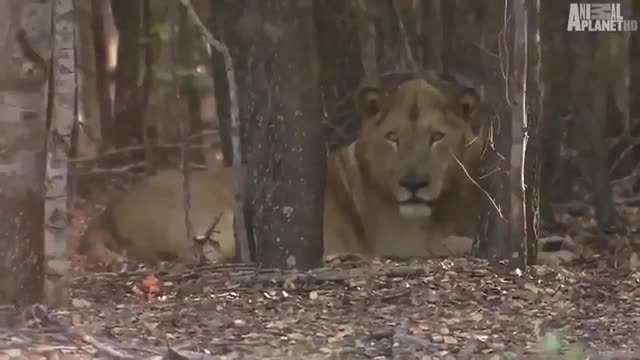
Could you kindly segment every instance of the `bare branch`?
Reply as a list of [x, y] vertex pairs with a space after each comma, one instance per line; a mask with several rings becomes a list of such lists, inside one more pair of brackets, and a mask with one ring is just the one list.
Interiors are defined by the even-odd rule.
[[187, 10], [188, 15], [194, 23], [208, 44], [217, 51], [222, 54], [224, 61], [226, 75], [229, 88], [230, 114], [230, 122], [232, 146], [232, 159], [231, 163], [234, 169], [236, 191], [236, 207], [234, 213], [235, 225], [235, 233], [238, 245], [236, 253], [241, 261], [246, 262], [251, 261], [250, 247], [248, 240], [243, 208], [244, 198], [244, 170], [242, 166], [240, 134], [239, 104], [238, 95], [238, 88], [235, 75], [232, 57], [228, 48], [225, 44], [215, 38], [202, 22], [195, 11], [190, 0], [180, 0], [182, 4]]

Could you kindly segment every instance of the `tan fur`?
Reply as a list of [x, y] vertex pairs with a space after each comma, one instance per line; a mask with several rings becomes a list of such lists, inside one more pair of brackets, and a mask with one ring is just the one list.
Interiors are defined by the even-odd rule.
[[[471, 129], [469, 118], [460, 115], [460, 106], [472, 106], [478, 101], [472, 91], [456, 84], [432, 82], [426, 78], [415, 78], [388, 89], [377, 87], [365, 88], [358, 99], [358, 106], [362, 112], [363, 126], [361, 135], [355, 143], [330, 155], [328, 174], [329, 179], [342, 179], [340, 184], [330, 183], [326, 197], [325, 246], [327, 253], [359, 252], [364, 254], [402, 256], [432, 256], [463, 255], [471, 250], [471, 240], [460, 236], [471, 236], [475, 231], [475, 218], [479, 210], [479, 191], [456, 162], [456, 157], [473, 175], [477, 169], [481, 143]], [[409, 195], [399, 184], [403, 178], [413, 173], [418, 178], [429, 178], [430, 184], [417, 191], [417, 197], [433, 202], [431, 206], [424, 204], [403, 207], [401, 203]], [[347, 231], [341, 236], [338, 229], [349, 229], [350, 224], [359, 224], [366, 234], [360, 235]], [[438, 131], [445, 136], [430, 144], [434, 131]], [[334, 190], [336, 186], [350, 189], [340, 194]], [[350, 204], [341, 211], [336, 204]], [[387, 137], [391, 132], [397, 144]]]
[[[422, 76], [411, 76], [396, 83], [363, 87], [356, 102], [363, 121], [362, 131], [356, 142], [328, 155], [327, 184], [325, 191], [324, 233], [325, 255], [345, 253], [359, 253], [363, 255], [419, 256], [457, 256], [470, 254], [482, 194], [458, 163], [463, 164], [469, 175], [474, 176], [479, 168], [482, 138], [471, 129], [478, 99], [474, 91], [459, 84]], [[89, 232], [89, 239], [96, 239], [99, 233], [108, 233], [110, 237], [119, 240], [118, 245], [128, 250], [129, 256], [141, 259], [156, 259], [163, 254], [185, 259], [190, 256], [190, 244], [184, 238], [184, 217], [182, 205], [182, 175], [177, 171], [165, 171], [148, 179], [127, 192], [111, 206], [107, 217], [111, 222], [103, 221]], [[230, 169], [219, 165], [207, 171], [192, 173], [192, 220], [196, 234], [202, 234], [220, 211], [225, 214], [218, 228], [222, 233], [215, 236], [222, 249], [214, 258], [233, 259], [235, 248], [232, 221], [233, 201]], [[424, 182], [428, 178], [429, 182], [415, 191], [416, 203], [409, 205], [405, 203], [410, 194], [401, 184]], [[543, 262], [548, 262], [545, 254], [541, 254]]]
[[[116, 252], [124, 249], [130, 258], [141, 260], [173, 259], [188, 260], [192, 254], [191, 243], [185, 239], [185, 221], [182, 190], [183, 178], [179, 170], [165, 170], [140, 182], [115, 199], [97, 222], [91, 225], [83, 239], [83, 248], [81, 252], [90, 252], [100, 241]], [[234, 256], [235, 244], [233, 233], [233, 203], [232, 180], [230, 172], [220, 164], [204, 171], [191, 172], [190, 186], [191, 198], [190, 214], [193, 236], [200, 236], [204, 234], [219, 214], [223, 213], [212, 238], [221, 245], [217, 251], [209, 246], [205, 246], [205, 255], [211, 259], [229, 259]]]

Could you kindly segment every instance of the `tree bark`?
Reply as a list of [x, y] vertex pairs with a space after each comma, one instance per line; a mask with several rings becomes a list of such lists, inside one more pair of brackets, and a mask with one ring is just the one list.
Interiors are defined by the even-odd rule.
[[543, 149], [540, 135], [545, 124], [545, 120], [543, 115], [546, 96], [544, 91], [545, 87], [542, 76], [542, 69], [546, 60], [542, 55], [542, 42], [540, 34], [541, 28], [541, 0], [526, 0], [528, 24], [528, 54], [526, 91], [527, 107], [527, 121], [525, 129], [529, 145], [525, 148], [524, 181], [526, 185], [524, 194], [525, 204], [524, 212], [525, 218], [526, 264], [534, 264], [537, 258], [539, 233], [541, 214], [540, 207], [541, 169]]
[[323, 245], [323, 202], [326, 160], [324, 132], [321, 117], [320, 97], [318, 90], [318, 62], [316, 48], [312, 3], [308, 1], [274, 1], [260, 3], [264, 16], [261, 28], [266, 30], [261, 42], [265, 65], [265, 72], [271, 100], [261, 114], [251, 120], [254, 133], [251, 146], [254, 150], [249, 159], [249, 172], [255, 187], [252, 205], [253, 232], [257, 247], [257, 263], [263, 267], [307, 269], [322, 265]]
[[47, 166], [45, 214], [45, 254], [47, 262], [47, 294], [49, 302], [62, 306], [67, 304], [69, 299], [68, 286], [70, 264], [67, 258], [66, 246], [69, 202], [68, 191], [68, 173], [69, 167], [68, 158], [72, 141], [71, 135], [78, 112], [78, 98], [83, 97], [78, 92], [81, 79], [77, 76], [76, 67], [76, 52], [77, 44], [74, 40], [80, 38], [74, 34], [78, 25], [70, 21], [65, 15], [73, 12], [75, 8], [73, 0], [60, 0], [55, 3], [53, 20], [54, 26], [54, 42], [53, 73], [51, 79], [55, 79], [51, 87], [53, 100], [51, 103], [49, 128], [47, 142]]
[[[535, 257], [535, 245], [527, 246], [536, 239], [533, 222], [527, 218], [533, 214], [525, 209], [535, 204], [531, 197], [535, 192], [525, 190], [525, 181], [533, 175], [523, 154], [531, 154], [527, 150], [530, 128], [528, 106], [530, 98], [527, 93], [528, 77], [528, 21], [526, 0], [518, 0], [508, 3], [492, 3], [487, 7], [481, 45], [491, 54], [510, 54], [496, 59], [487, 54], [484, 59], [485, 71], [488, 80], [487, 95], [489, 104], [493, 109], [491, 128], [493, 141], [489, 142], [484, 172], [491, 175], [485, 177], [481, 184], [488, 192], [485, 210], [481, 215], [475, 253], [494, 262], [507, 262], [510, 266], [523, 268], [531, 258]], [[504, 16], [505, 12], [512, 14], [505, 23]]]
[[0, 90], [0, 128], [0, 208], [0, 252], [2, 259], [0, 263], [0, 304], [20, 304], [42, 302], [44, 291], [44, 191], [43, 186], [45, 173], [46, 97], [51, 55], [51, 2], [42, 3], [15, 0], [0, 2], [0, 23], [11, 24], [9, 32], [0, 43], [0, 83], [4, 86]]
[[102, 153], [115, 143], [115, 139], [113, 115], [113, 104], [111, 96], [109, 77], [108, 48], [108, 40], [105, 27], [105, 7], [110, 6], [108, 2], [102, 1], [95, 1], [90, 4], [92, 15], [92, 22], [95, 64], [95, 79], [98, 101], [98, 112], [100, 120], [101, 140], [99, 149]]
[[569, 107], [571, 92], [569, 84], [564, 77], [557, 76], [558, 73], [570, 73], [570, 61], [567, 41], [566, 22], [568, 11], [566, 5], [558, 2], [541, 2], [541, 23], [540, 30], [543, 62], [542, 73], [545, 95], [544, 108], [542, 114], [542, 118], [546, 119], [545, 124], [541, 126], [541, 158], [543, 175], [541, 181], [541, 216], [547, 223], [551, 224], [555, 222], [553, 211], [551, 205], [552, 201], [565, 201], [569, 199], [574, 181], [567, 170], [567, 159], [562, 153], [563, 146], [566, 147], [568, 140], [565, 135], [567, 131], [565, 118], [569, 111]]
[[[364, 74], [363, 64], [360, 43], [359, 30], [362, 25], [359, 21], [357, 3], [341, 2], [329, 2], [315, 1], [314, 6], [315, 23], [317, 30], [318, 53], [320, 58], [320, 86], [322, 90], [322, 104], [324, 109], [323, 113], [328, 115], [325, 119], [327, 140], [331, 149], [349, 144], [354, 141], [360, 128], [360, 120], [355, 111], [348, 111], [344, 113], [336, 113], [336, 109], [339, 103], [349, 103], [353, 98], [353, 92], [358, 86]], [[355, 106], [349, 106], [349, 110], [355, 109]]]
[[[212, 65], [221, 148], [225, 166], [233, 166], [235, 191], [234, 229], [236, 241], [236, 260], [245, 262], [256, 261], [256, 245], [252, 230], [253, 182], [247, 175], [247, 160], [251, 151], [253, 129], [249, 126], [254, 118], [258, 116], [258, 109], [264, 109], [267, 97], [267, 87], [264, 72], [263, 54], [258, 50], [262, 44], [259, 40], [261, 32], [259, 28], [261, 20], [259, 2], [250, 0], [235, 3], [243, 6], [230, 6], [230, 3], [214, 2], [210, 3], [210, 28], [215, 37], [228, 47], [230, 59], [226, 59], [220, 51], [216, 50], [212, 55]], [[231, 70], [234, 76], [235, 84], [231, 84]], [[232, 95], [236, 95], [235, 109]]]
[[513, 48], [513, 62], [510, 67], [514, 70], [510, 77], [509, 92], [511, 96], [511, 143], [509, 176], [510, 180], [509, 189], [511, 194], [510, 201], [510, 215], [509, 219], [510, 231], [510, 238], [508, 242], [503, 244], [504, 249], [496, 249], [496, 253], [504, 259], [515, 261], [514, 265], [524, 269], [526, 265], [528, 249], [526, 245], [527, 233], [527, 226], [525, 210], [529, 205], [525, 195], [525, 169], [527, 165], [525, 157], [529, 135], [525, 133], [525, 129], [528, 125], [528, 112], [527, 89], [528, 67], [527, 10], [525, 0], [514, 0], [511, 11], [514, 17], [513, 29], [514, 33]]
[[115, 72], [114, 128], [118, 135], [113, 138], [115, 147], [122, 147], [134, 144], [143, 144], [141, 117], [141, 112], [139, 107], [138, 84], [140, 76], [141, 30], [141, 0], [112, 0], [111, 2], [114, 20], [119, 34], [119, 41], [117, 53], [117, 66]]

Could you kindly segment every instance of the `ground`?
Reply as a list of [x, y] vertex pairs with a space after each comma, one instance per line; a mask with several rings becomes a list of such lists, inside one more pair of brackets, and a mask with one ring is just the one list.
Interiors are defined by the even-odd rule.
[[[556, 267], [534, 266], [524, 271], [489, 265], [479, 259], [411, 260], [400, 262], [389, 260], [336, 259], [325, 268], [303, 273], [265, 271], [242, 265], [215, 265], [194, 269], [181, 265], [163, 264], [153, 267], [115, 261], [106, 269], [79, 262], [84, 268], [75, 269], [71, 284], [70, 306], [62, 309], [0, 307], [0, 359], [424, 359], [544, 359], [544, 353], [558, 346], [564, 355], [555, 359], [640, 359], [640, 209], [640, 199], [617, 199], [617, 208], [625, 221], [618, 232], [600, 233], [595, 225], [591, 207], [577, 203], [557, 207], [556, 222], [543, 227], [542, 237], [558, 236], [572, 240], [583, 258], [575, 263]], [[74, 217], [73, 229], [80, 231], [86, 224], [84, 218], [93, 204]], [[565, 353], [575, 348], [591, 357], [572, 357]]]
[[73, 279], [72, 308], [55, 310], [35, 307], [21, 313], [4, 308], [4, 321], [14, 321], [14, 327], [0, 330], [0, 359], [19, 358], [85, 359], [98, 358], [160, 359], [170, 348], [173, 352], [167, 359], [499, 359], [539, 359], [550, 338], [543, 342], [544, 334], [553, 334], [567, 349], [572, 346], [601, 359], [640, 358], [640, 273], [608, 267], [597, 261], [570, 267], [531, 267], [526, 273], [488, 265], [477, 259], [421, 260], [400, 262], [350, 260], [337, 261], [330, 267], [304, 273], [269, 272], [246, 266], [210, 266], [195, 270], [169, 265], [132, 271], [80, 274]]

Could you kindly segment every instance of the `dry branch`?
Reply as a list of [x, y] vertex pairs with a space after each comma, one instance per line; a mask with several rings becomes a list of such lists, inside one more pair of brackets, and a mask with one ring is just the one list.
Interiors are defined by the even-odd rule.
[[189, 16], [196, 26], [208, 45], [209, 45], [221, 54], [224, 60], [225, 69], [229, 90], [230, 112], [230, 120], [232, 147], [232, 153], [233, 157], [231, 162], [235, 172], [236, 198], [237, 203], [234, 213], [236, 238], [238, 242], [238, 256], [240, 260], [246, 262], [250, 261], [250, 249], [246, 232], [247, 231], [244, 218], [243, 206], [244, 198], [244, 170], [242, 164], [242, 160], [240, 136], [239, 102], [238, 97], [238, 88], [232, 58], [228, 47], [223, 43], [215, 38], [202, 22], [193, 7], [190, 0], [180, 0], [182, 5], [186, 8]]

